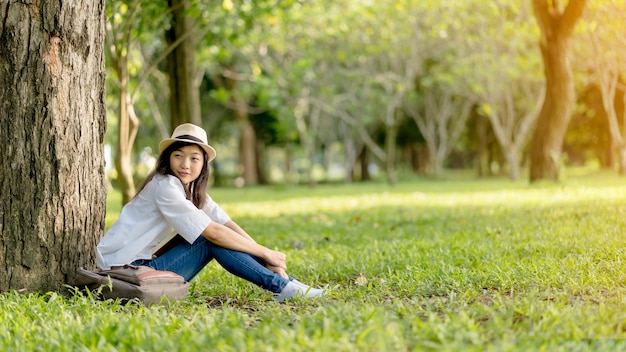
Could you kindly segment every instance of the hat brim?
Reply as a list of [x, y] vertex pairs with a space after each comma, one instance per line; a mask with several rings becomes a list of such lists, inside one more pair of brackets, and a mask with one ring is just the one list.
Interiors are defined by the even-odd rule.
[[212, 161], [216, 156], [216, 152], [214, 148], [210, 145], [199, 142], [194, 141], [187, 139], [168, 138], [163, 140], [159, 143], [159, 152], [162, 153], [166, 149], [172, 144], [176, 142], [183, 142], [197, 145], [205, 151], [207, 155], [207, 162]]

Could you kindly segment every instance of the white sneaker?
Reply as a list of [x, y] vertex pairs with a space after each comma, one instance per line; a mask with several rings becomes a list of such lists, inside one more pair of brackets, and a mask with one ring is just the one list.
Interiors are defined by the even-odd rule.
[[296, 280], [292, 280], [284, 287], [282, 291], [274, 296], [277, 301], [281, 303], [292, 298], [297, 297], [311, 298], [316, 297], [323, 295], [323, 290], [310, 287]]
[[314, 293], [314, 295], [310, 297], [316, 297], [324, 294], [324, 291], [321, 289], [311, 287], [295, 279], [292, 279], [292, 282], [296, 284], [301, 287], [305, 288], [308, 292], [310, 292]]

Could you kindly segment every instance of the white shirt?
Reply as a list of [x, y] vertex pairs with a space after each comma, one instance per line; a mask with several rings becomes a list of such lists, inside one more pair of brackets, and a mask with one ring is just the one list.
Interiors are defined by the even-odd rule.
[[97, 246], [97, 263], [100, 268], [105, 270], [113, 266], [119, 266], [127, 264], [139, 259], [152, 259], [152, 253], [156, 246], [179, 233], [188, 243], [193, 243], [213, 220], [223, 225], [231, 219], [211, 197], [207, 195], [207, 202], [203, 208], [199, 209], [186, 197], [183, 185], [177, 177], [170, 175], [161, 175], [157, 174], [138, 195], [123, 207], [119, 218], [109, 229]]

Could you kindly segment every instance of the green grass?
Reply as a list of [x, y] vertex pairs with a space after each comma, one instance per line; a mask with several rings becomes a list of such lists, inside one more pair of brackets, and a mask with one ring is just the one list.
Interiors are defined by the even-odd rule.
[[[166, 306], [123, 305], [113, 301], [96, 301], [87, 295], [29, 294], [8, 293], [0, 296], [0, 349], [8, 351], [39, 350], [72, 351], [378, 351], [516, 351], [520, 350], [573, 351], [626, 350], [626, 203], [626, 178], [603, 174], [571, 175], [561, 184], [528, 185], [526, 181], [454, 179], [439, 181], [419, 179], [392, 187], [384, 184], [326, 185], [312, 189], [292, 186], [211, 190], [212, 197], [260, 242], [288, 253], [289, 272], [302, 281], [327, 288], [329, 296], [316, 300], [301, 300], [282, 305], [274, 302], [268, 293], [230, 275], [213, 262], [193, 281], [189, 298]], [[109, 198], [107, 225], [119, 214], [119, 195], [112, 193]]]

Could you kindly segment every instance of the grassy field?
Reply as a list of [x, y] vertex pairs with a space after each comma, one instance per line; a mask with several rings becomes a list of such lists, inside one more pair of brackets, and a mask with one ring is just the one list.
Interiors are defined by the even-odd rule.
[[[113, 301], [98, 301], [85, 294], [68, 297], [57, 294], [0, 294], [0, 349], [7, 351], [199, 351], [575, 351], [626, 350], [626, 179], [601, 174], [569, 177], [560, 184], [528, 185], [527, 181], [452, 179], [439, 181], [417, 180], [392, 187], [382, 184], [320, 186], [314, 189], [283, 186], [246, 189], [215, 189], [210, 194], [261, 243], [287, 252], [290, 273], [302, 281], [326, 288], [330, 294], [321, 299], [295, 301], [282, 305], [273, 301], [270, 294], [226, 273], [214, 262], [192, 283], [190, 297], [167, 306], [122, 305]], [[119, 194], [110, 194], [107, 221], [110, 225], [119, 211]]]

